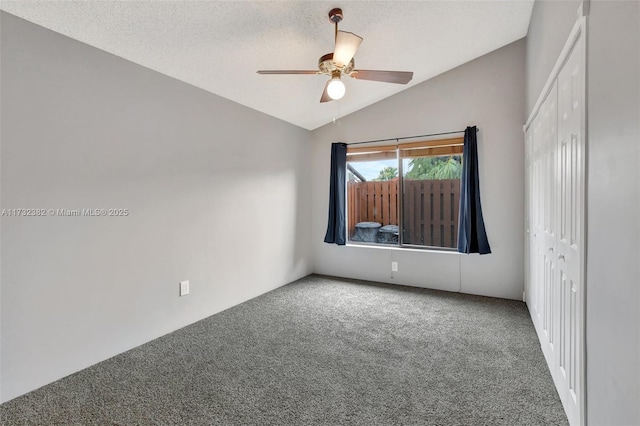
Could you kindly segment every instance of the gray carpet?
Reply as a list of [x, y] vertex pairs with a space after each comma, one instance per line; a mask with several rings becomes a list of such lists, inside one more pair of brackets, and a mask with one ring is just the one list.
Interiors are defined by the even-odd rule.
[[317, 276], [309, 276], [70, 376], [0, 406], [2, 424], [75, 425], [352, 425], [557, 425], [568, 424], [544, 360], [526, 306], [520, 302]]

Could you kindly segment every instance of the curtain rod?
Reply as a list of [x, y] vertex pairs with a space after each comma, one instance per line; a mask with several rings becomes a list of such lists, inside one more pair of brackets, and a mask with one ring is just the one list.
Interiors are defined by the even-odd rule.
[[[411, 136], [395, 138], [381, 139], [377, 140], [363, 141], [358, 142], [346, 143], [346, 145], [353, 145], [371, 143], [381, 142], [394, 141], [423, 137], [427, 137], [445, 135], [459, 133], [465, 133], [465, 129], [460, 131], [453, 131], [449, 132], [437, 133], [421, 135]], [[475, 130], [479, 131], [479, 127]]]

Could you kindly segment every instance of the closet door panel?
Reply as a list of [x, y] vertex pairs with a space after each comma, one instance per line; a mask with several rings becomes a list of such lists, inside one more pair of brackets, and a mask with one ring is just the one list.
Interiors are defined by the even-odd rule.
[[544, 197], [543, 201], [545, 214], [544, 241], [545, 249], [545, 269], [547, 277], [545, 284], [545, 318], [544, 329], [548, 344], [549, 358], [554, 361], [557, 357], [555, 352], [557, 335], [556, 328], [558, 311], [557, 306], [557, 265], [556, 252], [557, 220], [557, 175], [556, 158], [557, 152], [556, 148], [557, 142], [557, 85], [554, 83], [545, 102], [544, 127], [545, 131], [543, 140], [545, 155], [545, 178]]
[[543, 203], [543, 191], [544, 187], [543, 180], [544, 175], [543, 164], [543, 151], [544, 147], [542, 143], [543, 125], [542, 112], [536, 116], [531, 125], [532, 139], [532, 173], [531, 184], [532, 188], [531, 217], [531, 237], [531, 268], [532, 274], [531, 305], [533, 309], [533, 320], [538, 330], [540, 330], [544, 312], [543, 311], [544, 264]]
[[582, 392], [580, 372], [582, 368], [581, 349], [583, 332], [582, 328], [584, 287], [583, 266], [582, 262], [584, 230], [584, 156], [585, 146], [582, 132], [584, 116], [584, 63], [582, 45], [577, 42], [558, 76], [559, 99], [558, 112], [558, 154], [557, 165], [559, 180], [558, 199], [559, 203], [558, 220], [560, 224], [557, 241], [558, 277], [561, 283], [560, 324], [560, 333], [562, 338], [559, 343], [562, 349], [558, 359], [559, 369], [559, 387], [566, 390], [564, 397], [561, 392], [561, 397], [569, 418], [580, 418], [580, 405], [579, 396]]
[[531, 229], [532, 219], [531, 215], [532, 197], [532, 160], [531, 156], [532, 142], [532, 130], [528, 129], [525, 135], [525, 208], [524, 255], [524, 293], [523, 301], [528, 302], [531, 300], [532, 274], [531, 266], [532, 248], [533, 243], [532, 238], [533, 233]]
[[542, 344], [541, 347], [549, 365], [554, 365], [557, 334], [556, 328], [557, 316], [555, 305], [557, 304], [557, 260], [555, 254], [555, 239], [557, 234], [556, 199], [555, 193], [556, 171], [557, 109], [557, 90], [554, 84], [541, 106], [539, 112], [530, 127], [531, 152], [530, 199], [530, 275], [530, 303], [533, 319]]

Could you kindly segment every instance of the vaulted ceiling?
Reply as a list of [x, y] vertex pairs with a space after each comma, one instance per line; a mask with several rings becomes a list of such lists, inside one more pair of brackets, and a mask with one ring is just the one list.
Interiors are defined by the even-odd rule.
[[[4, 1], [0, 3], [2, 10], [121, 57], [270, 115], [310, 130], [365, 107], [525, 36], [527, 32], [534, 0], [464, 1], [159, 1]], [[364, 69], [414, 71], [413, 79], [408, 86], [343, 78], [347, 92], [341, 100], [320, 104], [319, 100], [328, 77], [321, 75], [264, 76], [255, 73], [260, 69], [317, 69], [318, 57], [333, 51], [335, 31], [326, 14], [334, 7], [341, 7], [345, 16], [339, 28], [365, 38], [355, 57], [356, 67]]]

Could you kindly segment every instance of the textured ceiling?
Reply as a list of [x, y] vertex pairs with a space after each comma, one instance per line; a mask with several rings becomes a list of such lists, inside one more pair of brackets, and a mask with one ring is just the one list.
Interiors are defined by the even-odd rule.
[[[533, 0], [471, 1], [200, 1], [10, 1], [2, 0], [0, 9], [121, 57], [286, 121], [311, 130], [387, 97], [525, 36], [533, 7]], [[255, 74], [258, 69], [316, 69], [319, 56], [333, 51], [333, 29], [326, 14], [332, 7], [341, 7], [345, 15], [339, 29], [356, 33], [365, 39], [355, 56], [356, 68], [407, 71], [414, 71], [414, 78], [407, 86], [343, 78], [348, 91], [342, 100], [322, 104], [318, 103], [327, 77], [318, 75], [267, 76]]]

